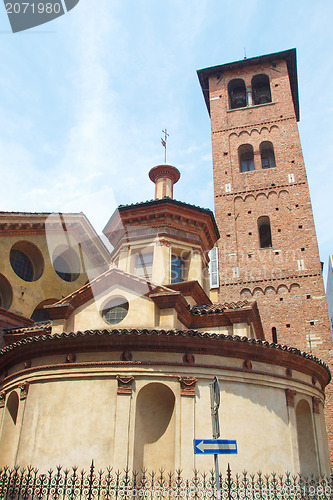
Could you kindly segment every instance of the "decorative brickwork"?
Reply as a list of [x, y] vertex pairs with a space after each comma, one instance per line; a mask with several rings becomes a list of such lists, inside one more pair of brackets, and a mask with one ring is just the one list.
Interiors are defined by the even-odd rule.
[[[220, 232], [219, 251], [220, 288], [219, 301], [257, 300], [266, 340], [273, 341], [273, 326], [277, 341], [310, 353], [322, 359], [332, 368], [332, 356], [333, 348], [308, 184], [297, 125], [299, 113], [295, 49], [200, 71], [199, 77], [211, 119], [215, 206], [216, 220]], [[333, 393], [331, 384], [327, 389], [325, 407], [328, 434], [333, 460]], [[269, 91], [261, 102], [256, 101], [253, 79], [256, 75], [266, 75], [269, 79]], [[239, 102], [231, 95], [229, 82], [234, 79], [243, 79], [247, 93]], [[273, 151], [274, 159], [269, 164], [264, 152], [268, 147]], [[266, 218], [266, 227], [260, 231], [260, 218]], [[241, 155], [244, 150], [249, 151], [249, 159]]]

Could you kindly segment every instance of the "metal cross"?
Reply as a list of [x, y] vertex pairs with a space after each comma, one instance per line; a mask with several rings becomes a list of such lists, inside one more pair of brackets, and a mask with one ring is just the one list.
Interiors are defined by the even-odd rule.
[[165, 139], [161, 138], [162, 147], [163, 146], [165, 150], [165, 159], [164, 163], [166, 163], [166, 159], [167, 155], [166, 157], [167, 147], [167, 137], [169, 137], [169, 134], [167, 133], [167, 129], [163, 130], [162, 131], [163, 135], [164, 133], [164, 138]]

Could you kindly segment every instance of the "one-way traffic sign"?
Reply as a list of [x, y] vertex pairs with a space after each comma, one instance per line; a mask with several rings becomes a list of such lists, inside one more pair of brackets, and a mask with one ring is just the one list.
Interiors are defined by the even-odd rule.
[[207, 440], [199, 439], [194, 439], [194, 453], [197, 454], [238, 454], [237, 448], [237, 444], [236, 440], [227, 440], [205, 439]]

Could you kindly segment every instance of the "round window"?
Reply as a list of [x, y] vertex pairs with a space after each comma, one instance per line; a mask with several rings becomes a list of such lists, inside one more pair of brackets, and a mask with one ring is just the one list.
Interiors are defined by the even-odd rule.
[[104, 320], [110, 324], [114, 325], [120, 323], [126, 316], [128, 312], [129, 305], [126, 299], [121, 297], [110, 300], [106, 303], [103, 308], [101, 313]]
[[80, 272], [80, 261], [78, 256], [72, 248], [62, 246], [55, 249], [53, 253], [52, 260], [53, 266], [55, 271], [61, 279], [68, 282], [72, 282], [76, 280], [79, 276]]
[[42, 254], [36, 246], [29, 242], [21, 241], [14, 244], [10, 252], [10, 262], [13, 270], [21, 279], [28, 282], [32, 282], [38, 280], [41, 276], [43, 272], [44, 263]]

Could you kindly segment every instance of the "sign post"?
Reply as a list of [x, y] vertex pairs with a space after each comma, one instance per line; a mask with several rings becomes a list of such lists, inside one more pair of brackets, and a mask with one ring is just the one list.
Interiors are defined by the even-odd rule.
[[210, 389], [211, 411], [213, 439], [194, 439], [194, 454], [214, 454], [214, 461], [216, 481], [217, 499], [221, 500], [221, 493], [219, 475], [218, 454], [238, 454], [237, 445], [237, 441], [235, 440], [218, 439], [220, 436], [220, 432], [218, 412], [220, 403], [220, 390], [218, 378], [215, 376], [213, 382], [209, 383]]
[[[218, 378], [215, 375], [214, 381], [209, 384], [210, 388], [211, 413], [212, 421], [212, 433], [214, 441], [220, 437], [220, 431], [218, 411], [220, 403], [220, 390]], [[214, 462], [216, 481], [217, 499], [219, 500], [221, 497], [220, 487], [219, 472], [218, 455], [215, 451], [214, 456]]]

